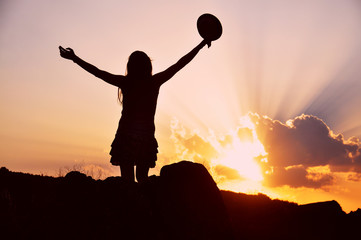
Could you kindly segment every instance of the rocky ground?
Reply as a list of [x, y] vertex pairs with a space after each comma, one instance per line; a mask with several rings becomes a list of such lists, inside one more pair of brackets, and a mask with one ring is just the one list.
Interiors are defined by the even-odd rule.
[[333, 201], [303, 205], [277, 200], [272, 200], [264, 194], [250, 195], [219, 190], [216, 184], [203, 165], [186, 161], [162, 167], [160, 177], [152, 176], [147, 184], [130, 184], [123, 181], [121, 177], [111, 177], [104, 180], [95, 180], [79, 172], [70, 172], [64, 177], [57, 178], [12, 172], [5, 168], [0, 168], [0, 221], [1, 239], [341, 239], [358, 236], [361, 222], [361, 210], [345, 214], [337, 202]]

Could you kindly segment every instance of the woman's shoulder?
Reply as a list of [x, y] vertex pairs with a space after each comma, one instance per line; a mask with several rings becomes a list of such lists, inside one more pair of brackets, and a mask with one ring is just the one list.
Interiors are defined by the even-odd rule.
[[158, 86], [160, 87], [162, 84], [168, 80], [166, 74], [163, 73], [165, 72], [160, 72], [158, 73], [153, 75], [152, 78], [152, 82]]

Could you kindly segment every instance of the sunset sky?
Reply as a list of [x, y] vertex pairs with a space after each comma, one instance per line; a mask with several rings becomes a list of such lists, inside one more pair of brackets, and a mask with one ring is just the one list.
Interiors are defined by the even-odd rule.
[[100, 169], [106, 176], [119, 175], [119, 168], [111, 165], [108, 153], [120, 118], [121, 107], [117, 101], [117, 88], [95, 78], [70, 61], [63, 59], [59, 56], [58, 46], [71, 47], [78, 56], [102, 69], [115, 74], [124, 74], [128, 57], [134, 50], [142, 50], [151, 57], [154, 73], [164, 70], [202, 41], [196, 29], [197, 18], [204, 13], [213, 13], [223, 24], [223, 35], [208, 48], [203, 48], [193, 61], [161, 88], [156, 115], [156, 135], [159, 145], [158, 165], [150, 173], [158, 175], [162, 166], [185, 159], [204, 164], [221, 189], [250, 193], [262, 192], [274, 198], [303, 203], [331, 200], [338, 201], [346, 213], [361, 207], [361, 2], [357, 0], [199, 0], [105, 1], [73, 0], [54, 1], [40, 0], [1, 0], [0, 6], [0, 165], [10, 170], [57, 176], [63, 170], [79, 166], [83, 169]]

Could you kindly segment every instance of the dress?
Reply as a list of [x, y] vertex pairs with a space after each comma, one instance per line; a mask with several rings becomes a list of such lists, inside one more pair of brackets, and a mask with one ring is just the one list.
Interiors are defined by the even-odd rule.
[[159, 81], [156, 77], [153, 76], [142, 80], [126, 77], [120, 82], [118, 87], [122, 90], [123, 98], [123, 105], [122, 114], [115, 137], [111, 145], [111, 149], [110, 153], [111, 157], [111, 162], [113, 165], [132, 164], [137, 165], [142, 164], [151, 168], [155, 167], [155, 163], [157, 159], [158, 148], [158, 144], [155, 138], [155, 130], [154, 119], [159, 91], [159, 89], [163, 81]]
[[110, 152], [111, 158], [111, 163], [114, 165], [122, 165], [122, 163], [127, 163], [136, 165], [143, 164], [151, 168], [155, 167], [155, 163], [157, 159], [158, 147], [157, 141], [153, 135], [149, 135], [135, 134], [119, 131], [118, 131], [112, 143], [112, 147]]

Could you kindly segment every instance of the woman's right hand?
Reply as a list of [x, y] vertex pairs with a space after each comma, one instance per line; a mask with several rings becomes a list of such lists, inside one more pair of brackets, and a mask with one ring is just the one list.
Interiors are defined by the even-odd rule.
[[76, 55], [75, 54], [73, 50], [74, 49], [68, 48], [66, 48], [66, 49], [60, 46], [59, 47], [61, 57], [66, 58], [64, 59], [74, 60]]

